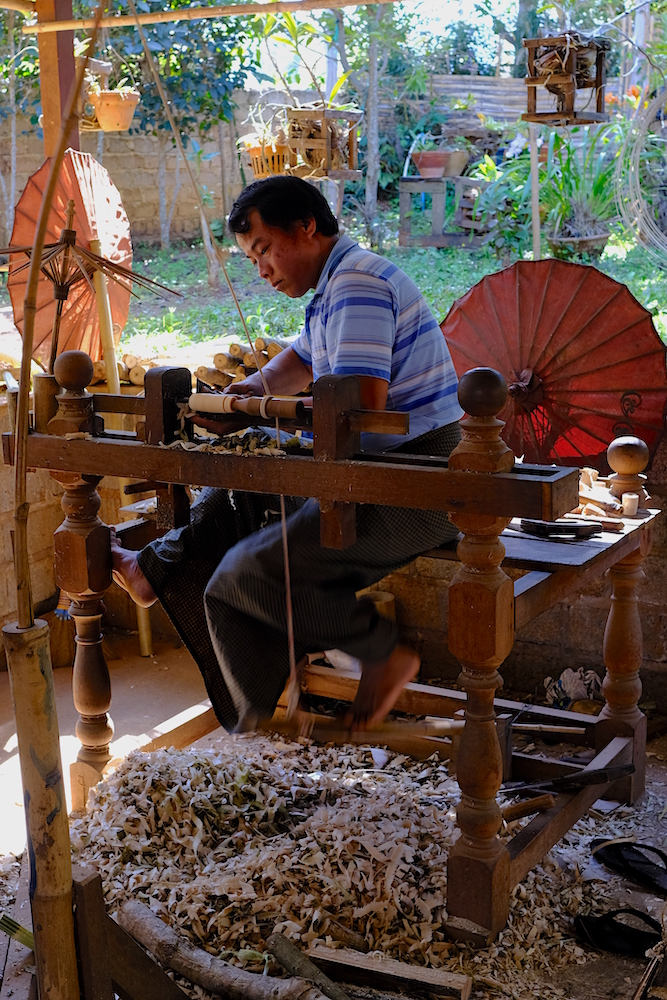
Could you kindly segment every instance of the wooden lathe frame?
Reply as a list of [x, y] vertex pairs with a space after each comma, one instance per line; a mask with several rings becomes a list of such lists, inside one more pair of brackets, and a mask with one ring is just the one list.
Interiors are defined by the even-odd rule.
[[[55, 536], [56, 580], [70, 596], [79, 639], [74, 669], [74, 699], [81, 718], [76, 730], [83, 746], [73, 770], [74, 799], [81, 805], [108, 762], [111, 733], [109, 675], [101, 650], [102, 593], [112, 583], [108, 528], [99, 520], [97, 486], [104, 475], [132, 476], [158, 483], [159, 531], [188, 522], [189, 508], [182, 500], [186, 484], [315, 497], [321, 502], [321, 544], [343, 548], [355, 541], [357, 502], [446, 510], [464, 534], [457, 551], [462, 564], [449, 590], [449, 646], [462, 665], [465, 694], [409, 685], [398, 701], [397, 709], [417, 714], [450, 715], [464, 708], [466, 721], [458, 752], [457, 774], [463, 797], [457, 813], [462, 835], [450, 855], [448, 867], [449, 933], [482, 943], [493, 939], [508, 919], [510, 891], [609, 786], [608, 781], [559, 797], [554, 808], [536, 818], [505, 847], [497, 837], [502, 818], [496, 800], [504, 769], [495, 713], [531, 712], [543, 721], [562, 720], [564, 712], [493, 701], [501, 680], [497, 670], [512, 648], [514, 631], [573, 589], [611, 566], [614, 595], [605, 641], [605, 710], [597, 720], [567, 714], [567, 723], [586, 727], [585, 742], [598, 752], [586, 770], [634, 762], [636, 774], [615, 784], [614, 794], [632, 802], [642, 793], [646, 721], [637, 707], [642, 650], [636, 591], [651, 538], [650, 518], [620, 539], [588, 569], [552, 574], [537, 570], [513, 584], [500, 567], [506, 552], [499, 538], [513, 516], [553, 520], [578, 503], [578, 470], [513, 464], [513, 457], [499, 437], [503, 424], [491, 415], [471, 415], [462, 421], [464, 439], [448, 460], [403, 454], [359, 456], [359, 427], [385, 417], [360, 410], [358, 382], [353, 378], [325, 378], [316, 382], [312, 415], [314, 456], [261, 457], [224, 455], [170, 448], [177, 434], [177, 404], [191, 392], [188, 370], [163, 368], [147, 372], [145, 399], [86, 394], [84, 384], [59, 393], [55, 416], [28, 439], [28, 465], [48, 469], [65, 488], [63, 504], [67, 517]], [[145, 417], [145, 442], [123, 432], [101, 430], [102, 412], [128, 412]], [[513, 754], [514, 777], [544, 778], [576, 770], [576, 765], [543, 764]], [[326, 684], [345, 682], [351, 698], [358, 679], [308, 670], [305, 689], [325, 695]], [[135, 521], [122, 530], [126, 547], [142, 547], [154, 526]], [[4, 437], [5, 457], [11, 461], [11, 438]], [[444, 558], [456, 558], [454, 551], [437, 550]]]

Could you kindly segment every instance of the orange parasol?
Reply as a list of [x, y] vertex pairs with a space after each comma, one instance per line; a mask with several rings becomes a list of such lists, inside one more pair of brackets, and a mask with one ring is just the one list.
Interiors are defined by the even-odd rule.
[[[101, 270], [109, 276], [108, 291], [114, 328], [122, 331], [128, 316], [132, 282], [137, 281], [144, 287], [163, 288], [131, 271], [132, 253], [129, 222], [118, 192], [108, 173], [91, 155], [69, 149], [66, 153], [58, 179], [48, 222], [37, 296], [33, 357], [51, 370], [52, 334], [56, 318], [57, 351], [80, 348], [96, 361], [102, 357], [97, 307], [92, 278], [94, 270]], [[16, 326], [23, 334], [23, 307], [31, 247], [50, 164], [48, 160], [29, 180], [16, 207], [11, 246], [1, 251], [11, 255], [8, 284]], [[94, 239], [100, 242], [93, 253], [90, 244]]]
[[633, 434], [644, 440], [653, 454], [664, 431], [667, 396], [666, 350], [657, 334], [650, 314], [624, 286], [592, 267], [556, 260], [524, 261], [486, 277], [454, 304], [441, 326], [459, 376], [473, 366], [490, 366], [502, 372], [511, 393], [499, 417], [507, 423], [502, 435], [515, 454], [529, 462], [602, 466], [608, 443], [619, 435]]

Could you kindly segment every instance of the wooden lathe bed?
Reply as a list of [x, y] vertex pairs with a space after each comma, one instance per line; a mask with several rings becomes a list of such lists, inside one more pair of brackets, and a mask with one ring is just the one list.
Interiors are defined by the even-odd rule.
[[[403, 414], [361, 411], [357, 379], [329, 377], [315, 383], [312, 408], [301, 405], [280, 426], [313, 430], [313, 454], [279, 456], [222, 454], [173, 446], [180, 433], [192, 438], [192, 427], [179, 416], [191, 392], [191, 374], [186, 369], [156, 368], [146, 374], [145, 398], [86, 393], [90, 361], [78, 351], [59, 357], [55, 375], [36, 379], [35, 425], [28, 441], [28, 467], [49, 469], [65, 490], [62, 503], [66, 518], [54, 537], [56, 584], [70, 596], [78, 637], [73, 686], [81, 749], [72, 776], [75, 803], [82, 807], [109, 760], [111, 689], [101, 645], [102, 596], [111, 583], [110, 529], [100, 521], [97, 487], [104, 475], [130, 477], [151, 484], [158, 494], [158, 532], [187, 523], [190, 511], [184, 487], [192, 484], [317, 498], [321, 507], [321, 544], [343, 548], [355, 541], [355, 504], [372, 503], [448, 511], [463, 536], [456, 551], [451, 547], [427, 555], [461, 560], [449, 590], [448, 644], [463, 668], [459, 679], [466, 693], [412, 684], [400, 696], [396, 710], [418, 715], [450, 716], [464, 708], [466, 725], [461, 735], [456, 765], [462, 796], [457, 815], [462, 834], [448, 859], [448, 933], [484, 944], [494, 938], [507, 922], [511, 890], [594, 802], [607, 793], [633, 803], [643, 793], [646, 720], [638, 708], [642, 643], [637, 598], [642, 562], [651, 547], [652, 510], [625, 522], [623, 534], [603, 534], [584, 542], [556, 542], [523, 536], [512, 525], [512, 518], [556, 519], [578, 505], [579, 470], [514, 464], [514, 457], [499, 437], [503, 424], [494, 416], [504, 405], [506, 389], [500, 375], [482, 368], [463, 376], [459, 392], [467, 417], [462, 420], [463, 439], [449, 460], [404, 454], [360, 455], [359, 431], [400, 433], [407, 423]], [[512, 648], [515, 630], [609, 568], [614, 592], [602, 650], [607, 671], [603, 689], [607, 704], [598, 718], [493, 699], [502, 682], [498, 669]], [[535, 780], [634, 763], [634, 772], [612, 783], [607, 779], [557, 797], [554, 807], [538, 815], [505, 846], [498, 837], [502, 819], [496, 796], [504, 778]], [[520, 713], [522, 721], [579, 727], [580, 733], [570, 740], [594, 748], [597, 756], [585, 767], [501, 752], [496, 715], [510, 720]], [[354, 697], [358, 676], [311, 666], [304, 675], [304, 690], [337, 699]], [[145, 426], [140, 435], [104, 429], [102, 414], [134, 413]], [[646, 461], [640, 446], [617, 474], [626, 490], [641, 489], [639, 474]], [[155, 526], [139, 520], [120, 527], [121, 545], [139, 549]], [[513, 584], [501, 567], [502, 562], [529, 571]], [[12, 461], [12, 437], [3, 438], [5, 461]]]

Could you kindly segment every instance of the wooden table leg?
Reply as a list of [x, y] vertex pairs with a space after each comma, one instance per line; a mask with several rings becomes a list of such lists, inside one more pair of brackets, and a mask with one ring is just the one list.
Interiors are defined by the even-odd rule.
[[[611, 606], [604, 634], [603, 651], [606, 674], [603, 684], [605, 704], [596, 724], [596, 746], [598, 751], [616, 736], [630, 736], [633, 740], [633, 762], [636, 770], [633, 775], [616, 783], [610, 793], [610, 797], [633, 803], [644, 793], [645, 780], [646, 718], [637, 706], [642, 689], [639, 673], [643, 659], [643, 637], [638, 605], [638, 588], [645, 578], [641, 565], [652, 548], [652, 524], [648, 523], [640, 530], [639, 548], [609, 569], [612, 586]], [[614, 472], [609, 479], [610, 491], [620, 498], [626, 491], [639, 494], [640, 509], [648, 499], [644, 486], [646, 478], [642, 473], [648, 462], [649, 454], [647, 446], [640, 438], [627, 436], [613, 440], [607, 451], [607, 459]]]
[[[99, 781], [110, 757], [109, 746], [113, 733], [113, 724], [108, 713], [111, 702], [110, 678], [102, 647], [101, 619], [104, 612], [103, 593], [111, 584], [110, 530], [97, 515], [101, 504], [97, 488], [102, 477], [56, 472], [52, 476], [66, 489], [61, 502], [66, 517], [54, 535], [54, 558], [56, 583], [71, 599], [70, 613], [76, 625], [76, 650], [73, 668], [73, 701], [79, 715], [75, 732], [81, 743], [77, 759], [70, 769], [73, 810], [85, 810], [89, 790]], [[92, 398], [85, 390], [92, 376], [92, 361], [81, 351], [68, 351], [58, 356], [53, 372], [64, 391], [58, 396], [58, 412], [49, 423], [49, 431], [57, 433], [94, 431]]]
[[[461, 737], [457, 766], [457, 776], [462, 795], [457, 815], [461, 836], [450, 853], [448, 863], [448, 933], [467, 938], [465, 920], [478, 926], [477, 938], [491, 940], [505, 926], [509, 912], [510, 884], [510, 855], [498, 838], [502, 817], [495, 798], [502, 782], [502, 757], [495, 724], [494, 695], [502, 681], [497, 669], [512, 649], [514, 628], [513, 583], [500, 567], [505, 551], [499, 537], [511, 518], [468, 514], [452, 514], [452, 520], [465, 534], [457, 549], [462, 564], [449, 588], [449, 648], [463, 666], [460, 681], [467, 692], [466, 725]], [[508, 390], [501, 376], [492, 370], [482, 369], [468, 373], [460, 380], [459, 399], [469, 416], [461, 421], [463, 439], [449, 458], [449, 468], [473, 471], [502, 472], [513, 466], [514, 456], [499, 437], [504, 423], [493, 416], [503, 407]]]
[[642, 530], [642, 543], [640, 549], [621, 560], [609, 570], [612, 583], [611, 606], [604, 634], [603, 651], [606, 673], [603, 685], [605, 704], [598, 718], [595, 731], [598, 750], [616, 736], [631, 736], [633, 740], [633, 761], [636, 773], [614, 784], [611, 797], [634, 803], [643, 793], [645, 784], [646, 718], [637, 705], [642, 689], [639, 673], [643, 659], [643, 646], [642, 629], [638, 605], [638, 587], [645, 577], [642, 564], [651, 547], [651, 525]]

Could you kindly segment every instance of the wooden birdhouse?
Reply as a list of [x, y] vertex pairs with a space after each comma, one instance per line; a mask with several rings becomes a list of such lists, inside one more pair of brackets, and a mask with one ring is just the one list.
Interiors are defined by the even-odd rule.
[[335, 180], [359, 179], [361, 172], [357, 167], [357, 142], [356, 127], [363, 116], [361, 112], [332, 108], [325, 108], [320, 105], [306, 108], [288, 108], [286, 112], [288, 125], [287, 143], [290, 150], [290, 173], [305, 177], [317, 177], [328, 176]]
[[[587, 38], [575, 32], [567, 32], [560, 36], [522, 40], [527, 51], [528, 73], [525, 79], [527, 89], [527, 112], [521, 116], [526, 121], [554, 125], [581, 125], [609, 121], [609, 116], [605, 111], [606, 54], [612, 45], [606, 38]], [[537, 112], [537, 88], [542, 86], [556, 97], [557, 104], [556, 109], [544, 112]], [[576, 93], [579, 89], [593, 92], [583, 108], [575, 110]]]

